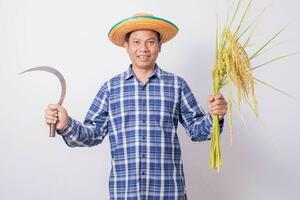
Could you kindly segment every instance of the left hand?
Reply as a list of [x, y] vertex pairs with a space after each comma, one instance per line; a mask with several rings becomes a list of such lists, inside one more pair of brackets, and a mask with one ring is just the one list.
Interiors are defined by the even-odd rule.
[[227, 104], [228, 104], [224, 97], [223, 97], [221, 93], [219, 93], [215, 95], [209, 95], [208, 99], [207, 108], [208, 106], [208, 111], [211, 116], [214, 115], [218, 115], [219, 119], [219, 120], [223, 119], [226, 113], [227, 113], [227, 108], [228, 110]]

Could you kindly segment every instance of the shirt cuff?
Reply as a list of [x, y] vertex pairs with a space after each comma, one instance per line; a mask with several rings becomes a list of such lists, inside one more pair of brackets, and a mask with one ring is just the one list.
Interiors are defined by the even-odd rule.
[[70, 135], [71, 132], [74, 126], [74, 123], [72, 118], [70, 117], [69, 117], [67, 125], [63, 130], [57, 130], [57, 133], [62, 136], [66, 136]]
[[213, 118], [212, 117], [208, 112], [207, 115], [210, 123], [212, 124]]

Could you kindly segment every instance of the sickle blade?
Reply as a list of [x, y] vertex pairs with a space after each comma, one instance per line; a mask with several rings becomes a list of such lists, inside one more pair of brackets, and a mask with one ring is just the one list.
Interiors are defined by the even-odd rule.
[[22, 74], [33, 71], [43, 71], [51, 73], [56, 76], [59, 80], [61, 85], [61, 93], [60, 98], [58, 102], [59, 105], [62, 105], [63, 102], [66, 94], [66, 85], [65, 80], [63, 76], [59, 71], [52, 67], [46, 66], [41, 66], [39, 67], [35, 67], [24, 71], [18, 74]]
[[[58, 105], [62, 105], [63, 102], [66, 94], [66, 85], [65, 80], [63, 76], [59, 71], [52, 67], [46, 66], [42, 66], [38, 67], [35, 67], [24, 71], [18, 74], [22, 74], [33, 71], [43, 71], [51, 73], [56, 76], [59, 80], [61, 85], [61, 93], [60, 98], [58, 102]], [[51, 137], [55, 137], [56, 128], [56, 124], [52, 124], [50, 125], [50, 129], [49, 136]]]

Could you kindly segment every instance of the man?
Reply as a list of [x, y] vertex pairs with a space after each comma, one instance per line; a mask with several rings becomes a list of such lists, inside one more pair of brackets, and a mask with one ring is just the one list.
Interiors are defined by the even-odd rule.
[[155, 63], [163, 43], [170, 40], [176, 35], [178, 29], [172, 22], [147, 14], [139, 14], [115, 24], [109, 33], [109, 39], [116, 45], [125, 47], [132, 63], [127, 71], [112, 78], [101, 87], [90, 108], [83, 123], [77, 121], [68, 116], [66, 109], [57, 105], [49, 105], [45, 114], [47, 124], [56, 124], [58, 132], [69, 146], [92, 146], [100, 143], [108, 133], [111, 147], [112, 167], [109, 182], [110, 199], [187, 199], [180, 145], [177, 136], [178, 121], [182, 124], [193, 141], [200, 141], [209, 140], [212, 124], [211, 115], [218, 115], [223, 127], [223, 118], [227, 111], [227, 103], [221, 94], [214, 96], [209, 96], [208, 103], [209, 114], [205, 114], [203, 110], [197, 103], [187, 83], [180, 77], [163, 70]]

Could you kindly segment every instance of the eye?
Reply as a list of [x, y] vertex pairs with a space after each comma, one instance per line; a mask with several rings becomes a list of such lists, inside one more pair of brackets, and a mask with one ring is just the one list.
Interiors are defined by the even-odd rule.
[[134, 40], [133, 43], [134, 45], [138, 45], [139, 43], [139, 41], [138, 40]]
[[154, 40], [150, 40], [149, 39], [148, 44], [153, 45], [155, 44], [155, 41]]

